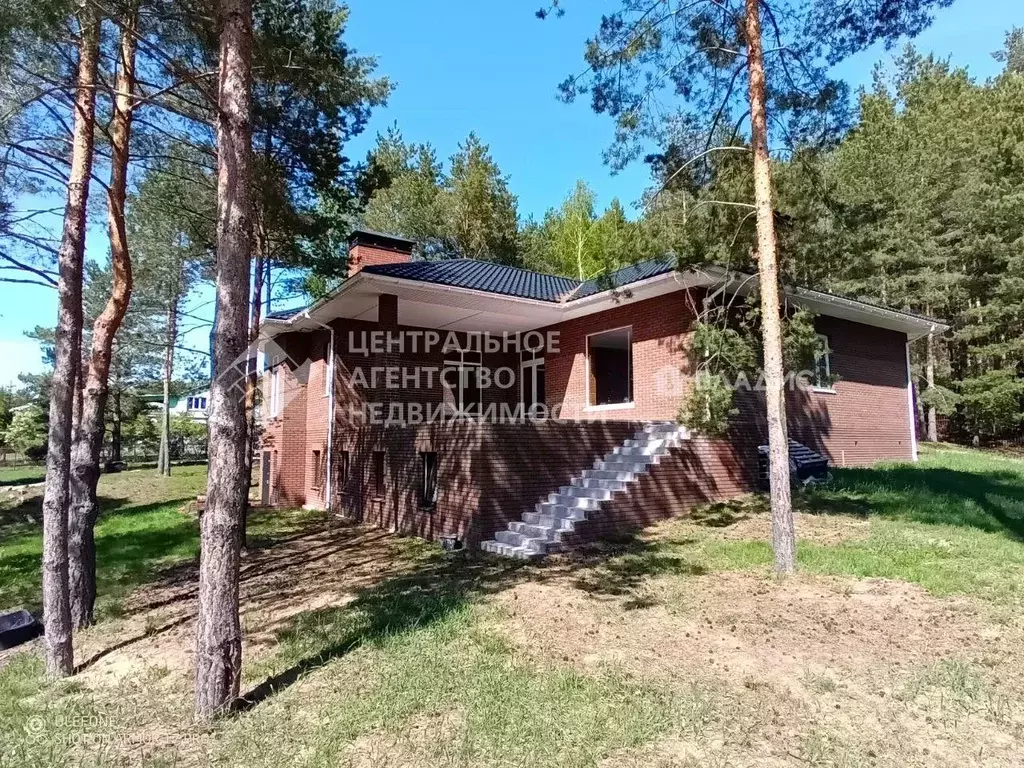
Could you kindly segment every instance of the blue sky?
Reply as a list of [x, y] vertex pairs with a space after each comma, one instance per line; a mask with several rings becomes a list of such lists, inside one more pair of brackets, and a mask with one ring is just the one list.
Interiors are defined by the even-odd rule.
[[[600, 15], [617, 7], [615, 0], [566, 0], [566, 16], [541, 22], [534, 15], [542, 0], [449, 0], [443, 4], [409, 0], [349, 0], [351, 16], [346, 38], [360, 53], [377, 55], [380, 73], [389, 76], [397, 86], [386, 108], [376, 111], [365, 134], [348, 146], [351, 158], [362, 159], [378, 132], [397, 122], [407, 141], [431, 142], [446, 159], [471, 130], [488, 143], [519, 201], [520, 215], [539, 215], [562, 200], [577, 179], [584, 179], [596, 190], [601, 205], [618, 196], [629, 210], [648, 184], [647, 168], [638, 163], [613, 176], [601, 161], [611, 136], [610, 121], [591, 112], [585, 101], [567, 106], [555, 99], [556, 83], [581, 67], [583, 44], [596, 28]], [[1017, 0], [993, 0], [985, 3], [957, 0], [952, 7], [940, 12], [935, 24], [914, 42], [922, 50], [949, 57], [981, 80], [1000, 70], [990, 54], [1001, 47], [1004, 33], [1014, 25], [1024, 26], [1024, 4]], [[0, 386], [15, 381], [18, 373], [42, 368], [38, 348], [22, 335], [36, 325], [54, 325], [56, 294], [44, 288], [0, 284]], [[873, 64], [890, 56], [879, 46], [841, 63], [834, 72], [855, 86], [869, 84]], [[106, 253], [105, 234], [99, 215], [90, 230], [89, 256], [100, 259]], [[202, 331], [190, 342], [203, 347]]]

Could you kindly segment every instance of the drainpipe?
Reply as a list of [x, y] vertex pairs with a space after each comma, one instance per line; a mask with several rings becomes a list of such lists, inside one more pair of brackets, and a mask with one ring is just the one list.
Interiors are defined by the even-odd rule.
[[918, 449], [916, 431], [916, 415], [914, 405], [913, 382], [911, 366], [910, 343], [909, 338], [905, 346], [906, 355], [908, 414], [911, 443], [912, 461], [918, 462]]
[[314, 319], [310, 316], [310, 311], [308, 308], [302, 315], [312, 323], [328, 331], [329, 335], [329, 361], [327, 374], [329, 378], [328, 404], [329, 414], [326, 459], [326, 498], [325, 503], [327, 511], [331, 511], [333, 484], [333, 439], [336, 416], [335, 411], [335, 336], [334, 329], [329, 325]]

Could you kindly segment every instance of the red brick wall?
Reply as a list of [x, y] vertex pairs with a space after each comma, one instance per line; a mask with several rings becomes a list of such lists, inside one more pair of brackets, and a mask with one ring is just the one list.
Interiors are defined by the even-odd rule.
[[411, 261], [411, 250], [402, 250], [366, 244], [358, 244], [352, 246], [349, 251], [349, 257], [348, 273], [350, 277], [365, 267], [397, 263], [405, 263]]
[[[453, 533], [472, 543], [492, 536], [632, 433], [641, 421], [675, 419], [691, 373], [686, 351], [693, 314], [682, 292], [621, 306], [544, 330], [558, 332], [559, 353], [546, 356], [548, 405], [563, 403], [561, 423], [479, 425], [471, 423], [387, 427], [350, 422], [349, 409], [367, 402], [436, 404], [452, 398], [439, 380], [421, 388], [360, 390], [351, 386], [354, 370], [388, 366], [440, 367], [445, 359], [440, 349], [392, 351], [367, 356], [349, 346], [365, 332], [406, 330], [390, 322], [379, 324], [345, 320], [336, 322], [336, 432], [334, 438], [334, 507], [359, 520], [430, 538]], [[796, 392], [789, 395], [789, 424], [792, 437], [829, 456], [835, 465], [864, 464], [887, 458], [910, 458], [911, 448], [906, 388], [905, 335], [822, 316], [818, 329], [830, 337], [832, 372], [838, 376], [834, 393]], [[760, 395], [740, 396], [740, 410], [729, 441], [696, 440], [676, 451], [626, 494], [618, 497], [582, 536], [597, 536], [642, 525], [704, 501], [727, 498], [752, 487], [757, 461], [756, 445], [766, 440]], [[326, 488], [316, 486], [312, 451], [327, 451], [328, 399], [325, 388], [327, 331], [283, 336], [279, 341], [294, 361], [310, 360], [308, 369], [287, 369], [284, 417], [265, 422], [264, 447], [277, 455], [272, 465], [275, 504], [324, 506]], [[586, 334], [626, 325], [633, 327], [634, 408], [586, 412]], [[438, 453], [440, 497], [434, 510], [419, 508], [419, 451]], [[372, 451], [385, 450], [387, 471], [386, 492], [378, 499], [371, 490]], [[484, 403], [519, 402], [519, 382], [511, 389], [484, 389]], [[520, 373], [516, 354], [484, 357], [488, 368], [507, 366]], [[350, 475], [343, 484], [338, 477], [342, 451], [349, 451]], [[392, 321], [397, 315], [389, 310], [380, 316]]]
[[731, 441], [696, 438], [685, 442], [678, 448], [674, 448], [624, 493], [616, 494], [574, 532], [563, 538], [568, 547], [623, 535], [684, 512], [699, 504], [730, 499], [752, 490], [756, 483], [756, 468], [749, 460], [749, 450], [745, 451]]
[[[693, 315], [685, 292], [680, 291], [662, 296], [619, 306], [598, 314], [590, 315], [546, 328], [545, 333], [558, 333], [559, 353], [545, 356], [547, 396], [549, 407], [561, 402], [563, 418], [640, 421], [676, 419], [682, 395], [680, 383], [689, 373], [689, 361], [686, 355]], [[586, 343], [587, 335], [624, 326], [632, 327], [633, 408], [588, 410]]]
[[[534, 424], [486, 424], [464, 423], [397, 428], [371, 427], [343, 428], [336, 437], [337, 451], [349, 451], [350, 467], [349, 479], [338, 487], [336, 509], [348, 517], [390, 529], [433, 539], [445, 534], [456, 535], [472, 545], [491, 537], [555, 490], [631, 434], [637, 425], [622, 422], [599, 424], [546, 422]], [[420, 507], [419, 454], [422, 450], [438, 453], [438, 502], [432, 510]], [[385, 451], [386, 475], [385, 493], [377, 498], [373, 484], [372, 453], [379, 450]]]
[[[821, 316], [816, 321], [816, 329], [829, 337], [831, 372], [838, 377], [831, 392], [787, 390], [787, 419], [790, 436], [829, 458], [834, 466], [862, 466], [889, 459], [906, 460], [912, 457], [912, 428], [907, 391], [905, 334]], [[763, 443], [767, 441], [762, 398], [759, 394], [741, 395], [737, 398], [741, 413], [735, 420], [737, 432], [751, 435]]]

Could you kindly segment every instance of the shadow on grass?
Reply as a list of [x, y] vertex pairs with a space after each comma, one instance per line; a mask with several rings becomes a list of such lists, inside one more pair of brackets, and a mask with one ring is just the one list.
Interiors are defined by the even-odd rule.
[[592, 595], [618, 597], [633, 596], [624, 606], [628, 609], [645, 607], [641, 599], [635, 597], [636, 591], [648, 578], [666, 575], [699, 576], [709, 573], [705, 566], [691, 561], [682, 553], [683, 548], [697, 541], [691, 537], [652, 541], [645, 539], [639, 534], [631, 536], [623, 536], [612, 540], [593, 543], [564, 557], [561, 573], [573, 575], [573, 586]]
[[[101, 596], [118, 595], [153, 578], [170, 557], [193, 558], [198, 551], [198, 529], [196, 520], [182, 515], [177, 511], [184, 499], [128, 507], [121, 499], [101, 499], [103, 513], [96, 527], [96, 542], [98, 591]], [[17, 549], [0, 557], [0, 609], [21, 605], [33, 612], [41, 609], [41, 533], [39, 525], [30, 520], [19, 523], [8, 518], [0, 530], [4, 544]]]
[[469, 555], [464, 553], [433, 553], [426, 564], [412, 573], [392, 578], [359, 592], [354, 600], [344, 606], [326, 608], [305, 612], [295, 617], [287, 628], [278, 633], [278, 640], [288, 656], [298, 657], [287, 669], [270, 677], [240, 697], [235, 707], [236, 711], [248, 711], [278, 692], [291, 686], [308, 673], [363, 646], [382, 642], [389, 638], [432, 625], [489, 595], [514, 586], [536, 574], [540, 570], [526, 563], [491, 557]]
[[844, 514], [865, 517], [874, 516], [917, 523], [971, 527], [988, 532], [1005, 532], [1018, 539], [1024, 539], [1024, 474], [1011, 471], [971, 471], [949, 468], [897, 465], [889, 467], [835, 470], [832, 484], [810, 488], [794, 497], [796, 507], [801, 511], [813, 514]]

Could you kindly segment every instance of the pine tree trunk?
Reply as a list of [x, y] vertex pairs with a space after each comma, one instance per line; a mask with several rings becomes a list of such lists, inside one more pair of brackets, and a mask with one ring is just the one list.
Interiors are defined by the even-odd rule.
[[769, 464], [771, 511], [771, 532], [775, 572], [786, 574], [795, 572], [796, 556], [795, 528], [791, 502], [790, 479], [782, 349], [782, 329], [778, 259], [772, 197], [772, 178], [769, 151], [765, 96], [765, 76], [758, 0], [745, 0], [745, 33], [747, 44], [752, 149], [761, 311], [765, 393], [769, 442]]
[[73, 673], [72, 631], [68, 579], [68, 514], [74, 401], [81, 359], [83, 263], [88, 198], [94, 150], [95, 100], [99, 39], [99, 20], [93, 5], [84, 0], [79, 5], [80, 27], [79, 58], [73, 116], [72, 149], [62, 236], [59, 252], [58, 319], [55, 337], [55, 364], [51, 391], [46, 480], [43, 505], [43, 601], [47, 675], [52, 678], [65, 677]]
[[[926, 343], [926, 381], [927, 389], [930, 393], [934, 388], [935, 384], [935, 363], [934, 334], [928, 333]], [[929, 403], [927, 407], [927, 440], [930, 442], [938, 442], [937, 423], [937, 414], [936, 409], [933, 403]]]
[[[246, 477], [250, 479], [247, 488], [251, 488], [251, 479], [254, 454], [257, 448], [258, 432], [256, 428], [256, 414], [258, 383], [257, 359], [255, 353], [256, 343], [259, 337], [261, 326], [262, 297], [264, 276], [264, 265], [268, 248], [266, 234], [261, 231], [254, 270], [254, 289], [251, 305], [249, 339], [250, 356], [247, 362], [246, 401], [248, 446], [246, 456]], [[242, 528], [242, 546], [247, 547], [247, 528], [249, 513], [248, 493]]]
[[94, 530], [99, 511], [97, 488], [100, 472], [100, 453], [105, 432], [105, 415], [109, 389], [109, 377], [114, 339], [127, 310], [132, 290], [132, 273], [125, 223], [125, 210], [132, 109], [131, 98], [134, 88], [136, 10], [129, 8], [121, 19], [120, 62], [115, 84], [114, 112], [109, 129], [111, 149], [110, 181], [107, 192], [109, 236], [113, 277], [112, 293], [104, 309], [94, 322], [90, 360], [83, 373], [81, 417], [72, 451], [71, 482], [71, 504], [69, 516], [69, 582], [72, 624], [81, 629], [92, 624], [96, 592], [96, 562]]
[[177, 323], [180, 294], [176, 293], [169, 300], [166, 323], [163, 376], [163, 401], [161, 419], [161, 435], [158, 459], [158, 474], [165, 476], [171, 476], [170, 441], [171, 437], [170, 416], [170, 391], [173, 378], [174, 359], [178, 332]]
[[201, 518], [201, 546], [197, 635], [195, 708], [197, 719], [206, 720], [226, 712], [239, 693], [241, 668], [241, 635], [238, 591], [242, 521], [248, 489], [245, 467], [246, 438], [245, 387], [250, 265], [252, 242], [251, 165], [252, 0], [220, 0], [220, 40], [217, 142], [218, 158], [218, 223], [216, 315], [213, 336], [213, 374], [209, 423], [209, 477], [206, 509]]

